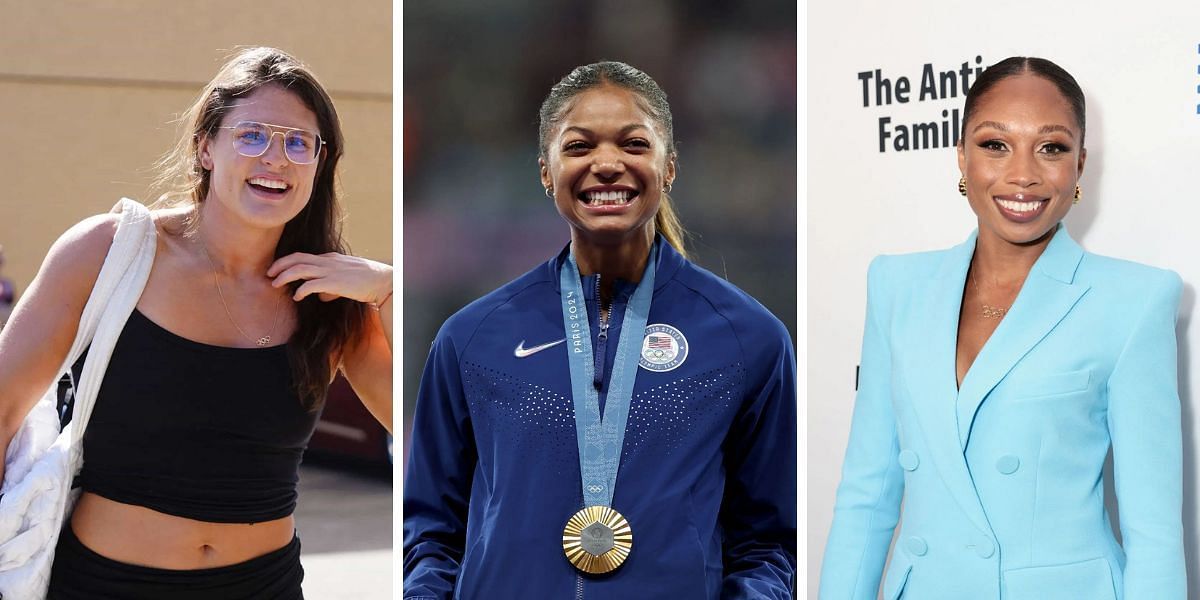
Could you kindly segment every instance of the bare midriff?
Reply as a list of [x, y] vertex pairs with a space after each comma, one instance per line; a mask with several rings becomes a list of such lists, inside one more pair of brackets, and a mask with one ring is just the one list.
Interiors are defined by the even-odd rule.
[[97, 554], [122, 563], [170, 570], [194, 570], [237, 564], [282, 548], [293, 540], [295, 525], [293, 516], [257, 523], [211, 523], [165, 514], [144, 507], [120, 503], [85, 491], [76, 505], [70, 524], [80, 542]]

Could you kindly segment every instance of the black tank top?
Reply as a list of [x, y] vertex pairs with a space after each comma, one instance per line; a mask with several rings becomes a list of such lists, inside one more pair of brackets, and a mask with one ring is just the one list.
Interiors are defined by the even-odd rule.
[[[167, 514], [208, 522], [251, 523], [283, 518], [294, 512], [299, 462], [319, 416], [304, 409], [295, 391], [285, 346], [247, 349], [216, 346], [196, 342], [171, 333], [134, 310], [114, 347], [83, 441], [83, 464], [80, 480], [84, 490], [118, 502], [142, 506]], [[76, 364], [76, 380], [83, 360]]]

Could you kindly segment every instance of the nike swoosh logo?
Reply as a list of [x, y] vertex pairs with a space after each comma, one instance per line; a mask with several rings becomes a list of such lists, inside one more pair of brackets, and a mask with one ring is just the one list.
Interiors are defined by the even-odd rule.
[[565, 338], [559, 340], [527, 348], [524, 347], [524, 340], [522, 340], [514, 350], [514, 356], [518, 358], [524, 358], [546, 349], [556, 346], [566, 341]]

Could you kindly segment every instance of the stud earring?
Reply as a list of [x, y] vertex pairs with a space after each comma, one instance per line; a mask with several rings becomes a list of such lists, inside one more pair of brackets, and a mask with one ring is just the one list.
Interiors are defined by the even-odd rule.
[[1082, 191], [1080, 185], [1076, 184], [1075, 189], [1073, 201], [1073, 204], [1077, 204], [1080, 202], [1082, 195]]
[[965, 177], [960, 177], [958, 184], [958, 190], [961, 195], [965, 197], [967, 196], [967, 187], [966, 182]]

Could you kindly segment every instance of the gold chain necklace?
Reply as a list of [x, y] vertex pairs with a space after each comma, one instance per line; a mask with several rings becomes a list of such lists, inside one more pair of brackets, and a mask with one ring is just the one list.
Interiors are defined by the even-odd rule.
[[[983, 318], [1000, 319], [1004, 317], [1011, 307], [997, 307], [986, 303], [982, 303], [982, 314]], [[977, 279], [972, 275], [970, 279], [975, 290], [981, 294]]]
[[228, 318], [237, 330], [248, 340], [261, 347], [267, 346], [271, 341], [277, 325], [280, 312], [279, 307], [279, 302], [277, 299], [275, 315], [271, 329], [268, 335], [255, 339], [244, 331], [235, 321], [224, 297], [222, 289], [219, 283], [219, 275], [214, 262], [209, 253], [203, 240], [198, 237], [202, 249], [212, 269], [214, 276], [214, 281], [218, 294]]

